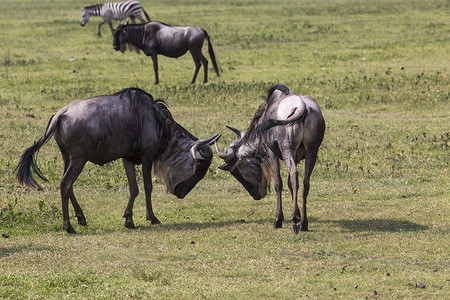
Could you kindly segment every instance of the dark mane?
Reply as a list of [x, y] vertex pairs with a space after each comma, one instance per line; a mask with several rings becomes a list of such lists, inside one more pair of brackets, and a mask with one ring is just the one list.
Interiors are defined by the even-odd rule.
[[157, 121], [161, 123], [165, 123], [168, 121], [170, 122], [168, 123], [175, 122], [167, 104], [164, 100], [160, 99], [154, 99], [152, 95], [141, 89], [137, 88], [126, 88], [114, 94], [115, 96], [119, 96], [121, 99], [125, 96], [131, 100], [132, 105], [136, 105], [136, 101], [144, 105], [146, 104], [142, 102], [148, 99], [145, 98], [149, 98], [150, 107], [151, 107]]
[[268, 89], [267, 97], [266, 99], [266, 103], [269, 103], [269, 100], [271, 100], [271, 97], [275, 90], [280, 90], [283, 94], [288, 95], [291, 93], [291, 90], [286, 86], [282, 84], [277, 84]]
[[266, 109], [267, 105], [266, 103], [262, 103], [258, 108], [255, 113], [251, 121], [247, 130], [247, 132], [251, 133], [256, 127], [258, 124], [260, 119], [264, 113]]
[[173, 26], [163, 22], [157, 21], [149, 21], [151, 22], [143, 23], [138, 23], [132, 24], [124, 23], [120, 23], [120, 25], [125, 26], [132, 28], [135, 27], [139, 27], [147, 25], [149, 23], [159, 23], [166, 26], [171, 27], [175, 27]]
[[103, 4], [95, 4], [91, 5], [83, 7], [83, 10], [91, 11], [95, 9], [99, 9], [102, 5], [103, 7]]
[[164, 134], [167, 139], [169, 139], [175, 136], [182, 137], [188, 137], [197, 140], [197, 138], [190, 133], [184, 128], [175, 121], [169, 109], [168, 104], [164, 100], [160, 99], [154, 99], [153, 96], [145, 91], [138, 88], [127, 88], [123, 90], [116, 93], [115, 95], [119, 96], [122, 98], [125, 94], [129, 99], [133, 106], [139, 103], [143, 105], [148, 105], [144, 101], [148, 99], [151, 100], [146, 102], [149, 103], [156, 121], [162, 128], [165, 134]]

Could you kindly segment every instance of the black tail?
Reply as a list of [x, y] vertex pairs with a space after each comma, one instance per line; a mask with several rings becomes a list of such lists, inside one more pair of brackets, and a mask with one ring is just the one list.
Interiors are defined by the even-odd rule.
[[149, 23], [150, 21], [151, 23], [151, 20], [149, 16], [145, 10], [141, 7], [142, 11], [143, 11], [145, 16]]
[[253, 133], [260, 133], [269, 129], [276, 126], [294, 124], [299, 122], [304, 123], [305, 121], [306, 116], [307, 112], [304, 104], [303, 107], [297, 108], [294, 110], [292, 112], [286, 119], [281, 120], [273, 119], [269, 119], [265, 121], [254, 129]]
[[29, 148], [23, 153], [21, 157], [18, 165], [15, 170], [17, 170], [16, 179], [20, 184], [36, 188], [41, 189], [40, 185], [36, 182], [32, 175], [31, 168], [42, 180], [48, 181], [37, 166], [37, 154], [39, 150], [53, 135], [57, 129], [59, 124], [58, 120], [53, 120], [54, 116], [49, 120], [45, 134]]
[[218, 76], [220, 77], [219, 71], [214, 52], [212, 45], [210, 41], [210, 38], [207, 32], [203, 29], [203, 33], [204, 32], [206, 37], [208, 41], [208, 50], [213, 66], [215, 71], [217, 75]]

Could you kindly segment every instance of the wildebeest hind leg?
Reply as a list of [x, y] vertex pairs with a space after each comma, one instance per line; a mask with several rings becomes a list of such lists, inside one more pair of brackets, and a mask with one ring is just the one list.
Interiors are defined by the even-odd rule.
[[69, 162], [68, 166], [61, 179], [60, 186], [60, 190], [62, 202], [62, 222], [63, 228], [69, 233], [76, 233], [76, 232], [71, 225], [69, 220], [69, 216], [68, 203], [70, 197], [75, 210], [79, 209], [81, 210], [74, 196], [73, 191], [73, 184], [81, 172], [87, 160], [83, 158], [72, 158]]
[[292, 154], [284, 161], [289, 172], [289, 177], [288, 179], [289, 183], [288, 185], [290, 189], [292, 197], [293, 205], [293, 209], [291, 218], [292, 222], [292, 228], [295, 234], [298, 234], [301, 228], [301, 224], [299, 224], [300, 218], [301, 218], [297, 200], [298, 198], [298, 191], [299, 187], [298, 178], [298, 173], [296, 165]]
[[204, 69], [204, 83], [207, 83], [208, 79], [208, 61], [201, 52], [200, 50], [200, 59], [203, 65]]
[[135, 166], [129, 161], [125, 159], [122, 159], [125, 169], [129, 185], [130, 197], [125, 211], [123, 217], [125, 218], [125, 222], [124, 226], [130, 229], [134, 229], [135, 227], [132, 216], [133, 214], [133, 208], [135, 199], [139, 193], [139, 191], [136, 179], [135, 170]]
[[304, 231], [308, 231], [308, 224], [306, 204], [307, 204], [307, 197], [309, 193], [310, 185], [310, 177], [312, 172], [314, 168], [317, 157], [317, 151], [311, 154], [307, 155], [306, 154], [305, 163], [305, 172], [303, 181], [302, 186], [302, 200], [303, 198], [302, 209], [301, 230]]
[[[68, 194], [75, 212], [75, 215], [77, 219], [79, 225], [85, 226], [87, 223], [83, 212], [80, 206], [77, 201], [73, 191], [73, 187], [69, 190]], [[69, 166], [70, 159], [63, 149], [60, 148], [62, 154], [63, 160], [63, 177], [66, 172]]]

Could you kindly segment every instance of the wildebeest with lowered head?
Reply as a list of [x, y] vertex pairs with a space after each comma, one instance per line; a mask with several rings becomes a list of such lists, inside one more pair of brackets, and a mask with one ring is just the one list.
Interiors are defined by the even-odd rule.
[[192, 85], [195, 81], [202, 63], [204, 68], [204, 83], [207, 83], [208, 62], [202, 53], [202, 48], [205, 36], [208, 41], [208, 51], [216, 74], [220, 77], [213, 48], [208, 33], [202, 28], [193, 26], [189, 27], [171, 26], [158, 22], [151, 22], [144, 24], [131, 25], [125, 24], [119, 24], [114, 33], [113, 49], [123, 52], [128, 49], [139, 53], [139, 49], [152, 58], [155, 75], [155, 84], [159, 83], [157, 54], [161, 54], [168, 57], [178, 58], [183, 55], [189, 50], [195, 63], [195, 72], [191, 82]]
[[[283, 220], [282, 203], [281, 199], [282, 187], [279, 159], [283, 160], [289, 172], [288, 185], [293, 199], [292, 226], [293, 230], [297, 235], [300, 230], [308, 231], [308, 223], [306, 211], [306, 201], [310, 186], [310, 177], [315, 164], [319, 148], [322, 142], [325, 130], [325, 122], [318, 104], [311, 97], [296, 95], [287, 87], [283, 85], [276, 85], [269, 90], [266, 102], [256, 112], [246, 133], [237, 129], [228, 127], [239, 135], [239, 139], [231, 144], [224, 153], [219, 148], [215, 142], [216, 152], [226, 163], [219, 168], [230, 172], [247, 190], [254, 199], [258, 200], [266, 195], [272, 174], [274, 175], [274, 184], [277, 195], [277, 209], [274, 227], [281, 228]], [[305, 159], [305, 169], [302, 187], [302, 196], [303, 202], [301, 215], [297, 202], [297, 195], [299, 187], [297, 165], [301, 159]]]
[[164, 180], [168, 191], [180, 198], [184, 198], [205, 175], [210, 165], [213, 156], [210, 146], [219, 136], [218, 134], [206, 139], [198, 140], [175, 121], [162, 100], [154, 100], [151, 95], [140, 89], [129, 88], [112, 95], [105, 95], [72, 102], [51, 117], [44, 135], [24, 152], [17, 167], [16, 178], [20, 184], [40, 188], [32, 175], [31, 168], [41, 178], [46, 180], [36, 163], [36, 153], [53, 135], [59, 147], [63, 160], [63, 173], [60, 183], [60, 190], [62, 202], [62, 227], [70, 233], [76, 233], [69, 221], [68, 201], [71, 200], [79, 225], [86, 225], [86, 219], [73, 193], [73, 185], [87, 161], [100, 165], [122, 158], [129, 182], [130, 196], [124, 215], [126, 228], [135, 228], [132, 216], [133, 205], [138, 192], [134, 165], [142, 163], [147, 219], [153, 224], [161, 223], [153, 213], [151, 202], [152, 183], [151, 174], [153, 165], [156, 174]]

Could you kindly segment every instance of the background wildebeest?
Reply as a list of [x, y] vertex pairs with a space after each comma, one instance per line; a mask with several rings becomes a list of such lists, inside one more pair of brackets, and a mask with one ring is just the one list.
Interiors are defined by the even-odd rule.
[[[279, 158], [283, 160], [289, 172], [288, 185], [291, 192], [293, 201], [292, 224], [293, 231], [298, 234], [299, 230], [308, 231], [308, 223], [306, 211], [306, 201], [310, 186], [309, 180], [315, 164], [319, 147], [323, 139], [325, 128], [325, 122], [318, 104], [310, 97], [293, 94], [285, 85], [276, 85], [269, 90], [266, 102], [256, 112], [246, 133], [237, 129], [228, 127], [239, 135], [239, 139], [231, 144], [223, 154], [215, 142], [215, 147], [219, 155], [226, 163], [221, 169], [229, 171], [247, 190], [254, 199], [258, 200], [266, 195], [272, 172], [274, 176], [274, 184], [277, 195], [277, 211], [274, 227], [279, 229], [282, 225], [283, 217], [281, 196], [282, 190], [282, 183], [280, 172]], [[305, 159], [305, 169], [302, 190], [303, 205], [301, 215], [297, 202], [297, 195], [299, 187], [297, 165], [301, 159]]]
[[17, 167], [16, 179], [21, 184], [40, 188], [31, 173], [31, 168], [41, 178], [46, 180], [36, 163], [36, 153], [53, 135], [62, 153], [64, 169], [60, 184], [62, 204], [62, 225], [70, 233], [76, 233], [69, 221], [68, 201], [71, 200], [79, 225], [86, 225], [86, 219], [73, 193], [73, 185], [87, 161], [100, 165], [122, 158], [129, 182], [130, 196], [124, 215], [126, 228], [135, 228], [132, 216], [133, 203], [138, 193], [134, 164], [142, 164], [146, 204], [147, 219], [153, 224], [161, 223], [153, 213], [151, 202], [152, 183], [151, 174], [153, 164], [156, 174], [164, 180], [168, 191], [180, 198], [184, 198], [190, 191], [205, 175], [210, 165], [213, 156], [210, 146], [219, 135], [199, 141], [175, 121], [162, 100], [154, 100], [151, 95], [139, 89], [129, 88], [112, 95], [101, 96], [72, 102], [51, 117], [44, 135], [24, 152]]
[[158, 22], [149, 22], [151, 23], [133, 25], [123, 24], [119, 24], [114, 33], [113, 48], [117, 51], [119, 50], [123, 53], [127, 48], [132, 51], [139, 53], [139, 49], [152, 58], [155, 75], [155, 84], [159, 83], [157, 54], [161, 54], [170, 57], [177, 58], [183, 55], [189, 50], [195, 63], [195, 72], [191, 82], [192, 85], [195, 81], [202, 63], [204, 68], [204, 83], [207, 83], [208, 62], [202, 53], [202, 48], [205, 36], [208, 41], [208, 51], [216, 74], [220, 77], [213, 48], [208, 33], [203, 29], [199, 27], [187, 27], [171, 26]]
[[102, 17], [102, 22], [99, 23], [98, 28], [98, 36], [101, 37], [101, 32], [100, 27], [107, 21], [112, 33], [114, 32], [112, 25], [112, 19], [121, 21], [128, 17], [134, 25], [135, 21], [135, 18], [139, 18], [140, 22], [145, 23], [145, 21], [141, 15], [143, 11], [148, 21], [151, 19], [138, 1], [125, 1], [121, 2], [113, 2], [101, 4], [97, 4], [88, 6], [82, 8], [82, 14], [80, 22], [80, 26], [85, 26], [91, 16], [98, 16]]

